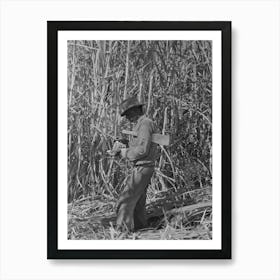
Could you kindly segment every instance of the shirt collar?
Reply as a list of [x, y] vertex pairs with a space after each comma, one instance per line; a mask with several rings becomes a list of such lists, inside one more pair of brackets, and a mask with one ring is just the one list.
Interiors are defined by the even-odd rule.
[[137, 121], [136, 126], [135, 124], [135, 129], [137, 129], [140, 125], [142, 121], [142, 120], [147, 116], [143, 115], [142, 116], [141, 115]]
[[137, 124], [140, 124], [145, 117], [145, 115], [143, 115], [138, 119]]

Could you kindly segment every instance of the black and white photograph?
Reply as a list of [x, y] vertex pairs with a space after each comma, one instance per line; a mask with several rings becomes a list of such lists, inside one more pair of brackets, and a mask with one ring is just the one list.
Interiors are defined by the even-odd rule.
[[[225, 77], [230, 76], [229, 63], [226, 71], [220, 66], [227, 59], [222, 56], [222, 31], [218, 24], [214, 30], [195, 31], [201, 26], [194, 24], [194, 28], [185, 23], [189, 30], [141, 31], [143, 24], [138, 22], [140, 31], [109, 30], [59, 31], [57, 39], [57, 58], [58, 72], [49, 74], [57, 80], [58, 136], [52, 139], [57, 142], [58, 152], [57, 156], [58, 168], [51, 166], [57, 171], [57, 210], [51, 210], [57, 218], [57, 245], [59, 249], [116, 250], [179, 250], [210, 250], [218, 251], [225, 247], [225, 234], [230, 238], [230, 203], [224, 204], [226, 197], [230, 199], [230, 175], [222, 185], [222, 169], [230, 171], [230, 155], [225, 163], [222, 153], [222, 144], [230, 150], [230, 143], [225, 144], [221, 129], [223, 122], [230, 130], [230, 125], [222, 115], [222, 97], [230, 99], [230, 92], [222, 88], [222, 69]], [[223, 224], [222, 216], [227, 217], [227, 233]], [[51, 95], [49, 109], [53, 108]], [[94, 24], [102, 27], [105, 23]], [[49, 40], [50, 48], [54, 44]], [[230, 24], [224, 23], [228, 29]], [[154, 23], [158, 29], [159, 23]], [[129, 27], [131, 23], [123, 25]]]
[[212, 75], [212, 41], [97, 41], [68, 41], [68, 235], [68, 239], [204, 239], [212, 239]]

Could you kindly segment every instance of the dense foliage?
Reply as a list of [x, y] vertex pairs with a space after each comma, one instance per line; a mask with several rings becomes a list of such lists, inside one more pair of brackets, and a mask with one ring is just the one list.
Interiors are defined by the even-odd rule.
[[118, 136], [123, 128], [131, 129], [130, 125], [124, 119], [119, 116], [118, 107], [121, 101], [128, 96], [137, 95], [140, 100], [146, 104], [145, 109], [148, 116], [155, 121], [158, 132], [171, 135], [172, 142], [170, 146], [161, 147], [161, 155], [157, 163], [157, 167], [148, 194], [148, 199], [153, 202], [156, 193], [169, 190], [174, 191], [182, 190], [187, 191], [211, 187], [212, 171], [212, 50], [211, 41], [68, 41], [68, 202], [88, 196], [95, 198], [100, 197], [112, 200], [116, 199], [124, 186], [126, 175], [130, 166], [123, 160], [111, 158], [105, 152], [112, 148], [114, 138]]

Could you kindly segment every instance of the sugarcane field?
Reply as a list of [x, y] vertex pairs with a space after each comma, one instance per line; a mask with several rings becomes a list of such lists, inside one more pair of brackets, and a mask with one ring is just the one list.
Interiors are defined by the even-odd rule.
[[68, 40], [67, 45], [67, 77], [68, 97], [67, 135], [68, 147], [67, 185], [68, 240], [116, 240], [120, 239], [147, 240], [212, 240], [212, 56], [212, 41], [205, 40], [151, 41], [153, 40], [127, 41]]

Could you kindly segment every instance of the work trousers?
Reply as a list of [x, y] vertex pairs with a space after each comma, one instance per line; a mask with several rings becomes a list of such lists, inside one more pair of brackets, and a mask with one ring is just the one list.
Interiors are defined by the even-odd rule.
[[120, 228], [125, 228], [131, 231], [140, 229], [146, 227], [146, 213], [145, 209], [147, 188], [149, 184], [154, 171], [154, 167], [148, 166], [135, 166], [132, 171], [127, 180], [127, 183], [125, 188], [121, 195], [117, 205], [117, 226]]

